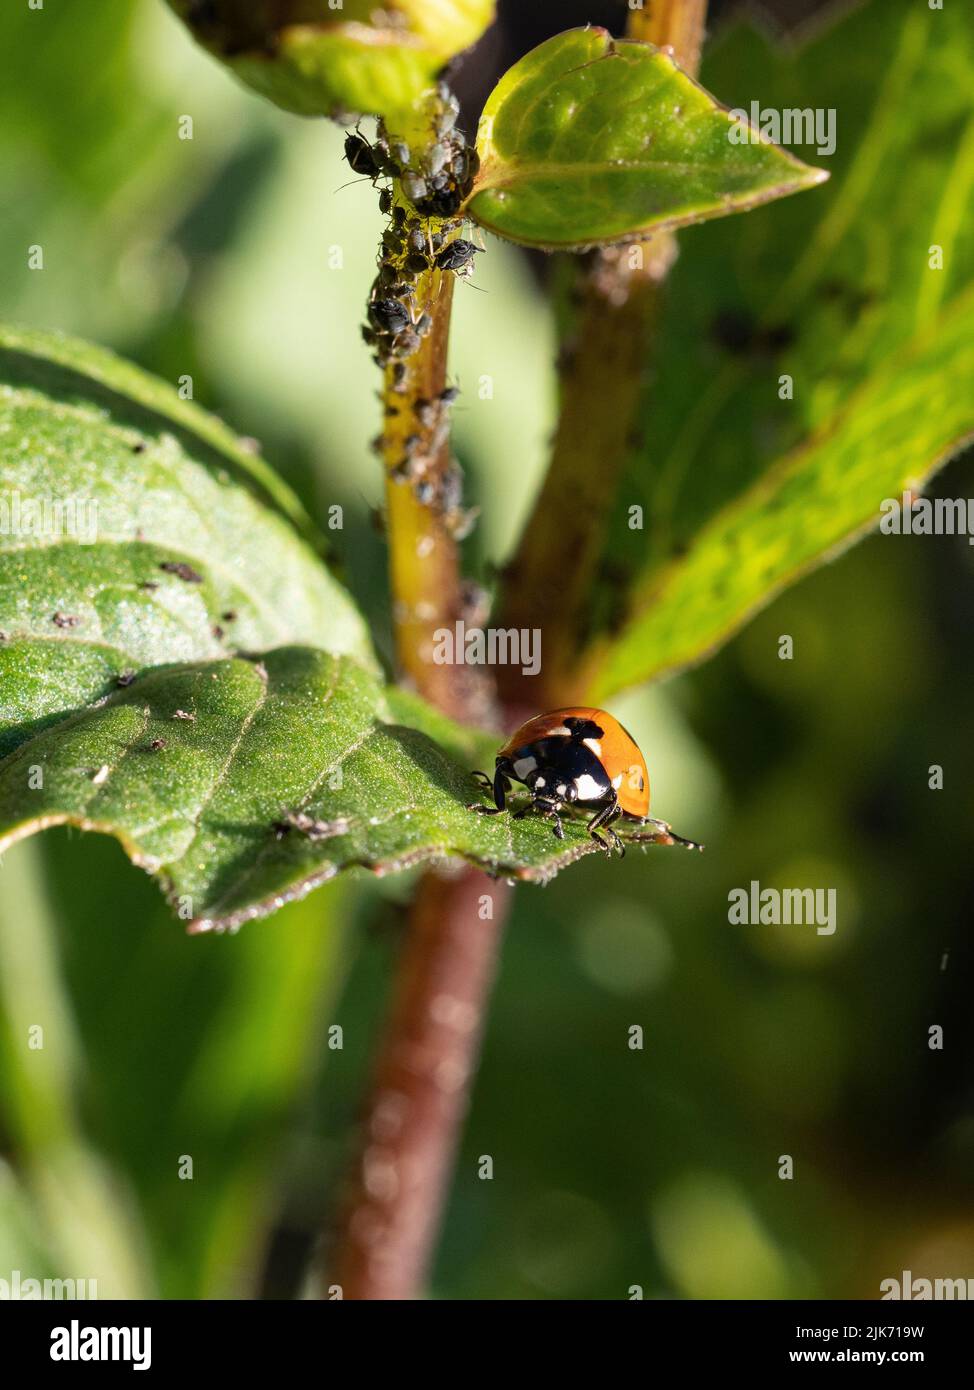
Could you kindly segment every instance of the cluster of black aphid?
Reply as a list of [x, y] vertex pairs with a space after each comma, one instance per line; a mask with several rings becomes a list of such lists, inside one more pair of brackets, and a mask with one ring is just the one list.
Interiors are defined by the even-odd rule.
[[357, 132], [346, 137], [345, 155], [352, 171], [376, 181], [384, 177], [400, 180], [404, 195], [422, 218], [449, 219], [455, 217], [471, 191], [479, 166], [479, 156], [457, 125], [460, 103], [445, 84], [441, 84], [431, 105], [432, 139], [417, 156], [405, 142], [389, 140], [381, 126], [375, 142], [371, 144]]
[[[420, 398], [413, 403], [412, 410], [417, 428], [404, 439], [402, 457], [389, 469], [393, 481], [410, 486], [419, 503], [436, 510], [455, 539], [462, 540], [471, 532], [478, 510], [463, 507], [463, 475], [458, 461], [452, 456], [445, 469], [435, 466], [449, 435], [449, 410], [460, 393], [456, 386], [448, 386], [432, 399]], [[393, 365], [393, 394], [404, 390], [405, 364], [400, 362]], [[381, 453], [386, 445], [385, 435], [380, 434], [374, 442], [374, 448]], [[387, 406], [386, 415], [396, 415], [400, 410], [393, 402]]]
[[[394, 186], [380, 189], [380, 208], [389, 218], [379, 251], [378, 271], [371, 290], [363, 336], [379, 365], [392, 371], [392, 396], [406, 394], [406, 360], [432, 328], [432, 317], [417, 306], [417, 280], [433, 268], [462, 277], [471, 274], [473, 260], [480, 248], [458, 235], [464, 222], [457, 215], [470, 190], [478, 165], [476, 153], [456, 127], [458, 102], [445, 86], [440, 87], [431, 108], [431, 142], [415, 156], [405, 143], [390, 141], [381, 126], [373, 143], [356, 132], [345, 137], [345, 156], [352, 170], [372, 180], [391, 179]], [[391, 477], [411, 487], [419, 502], [436, 510], [456, 537], [461, 539], [471, 528], [476, 514], [462, 507], [462, 472], [453, 458], [445, 469], [436, 466], [449, 433], [449, 410], [459, 391], [449, 386], [433, 400], [420, 399], [411, 405], [416, 428], [405, 437], [403, 456], [391, 469]], [[380, 453], [386, 445], [383, 435], [374, 442]], [[394, 403], [387, 406], [387, 414], [398, 414], [400, 408]]]
[[371, 291], [364, 337], [381, 365], [412, 354], [432, 325], [427, 314], [416, 314], [414, 285], [418, 276], [433, 268], [463, 276], [471, 274], [473, 258], [480, 248], [456, 235], [463, 225], [457, 214], [471, 188], [479, 163], [476, 152], [457, 128], [458, 102], [445, 86], [439, 86], [430, 115], [433, 139], [417, 156], [404, 142], [390, 140], [381, 126], [373, 144], [357, 132], [346, 135], [345, 156], [352, 171], [376, 181], [387, 178], [396, 182], [402, 197], [397, 202], [388, 186], [380, 192], [380, 209], [390, 216], [379, 255], [379, 270]]

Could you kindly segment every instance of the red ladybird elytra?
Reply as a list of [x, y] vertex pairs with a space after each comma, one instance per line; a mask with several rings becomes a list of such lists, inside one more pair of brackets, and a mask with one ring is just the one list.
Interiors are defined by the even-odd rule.
[[650, 787], [645, 757], [628, 731], [607, 711], [590, 707], [569, 707], [536, 716], [519, 727], [498, 751], [493, 778], [482, 772], [473, 773], [494, 796], [494, 808], [476, 803], [469, 808], [483, 814], [498, 814], [504, 811], [515, 780], [527, 787], [533, 799], [512, 815], [518, 820], [533, 810], [552, 820], [555, 837], [565, 838], [560, 814], [575, 805], [595, 810], [587, 828], [593, 839], [610, 855], [615, 848], [623, 856], [626, 847], [611, 825], [621, 819], [654, 828], [652, 835], [632, 839], [682, 844], [691, 849], [703, 847], [674, 833], [666, 822], [649, 817]]

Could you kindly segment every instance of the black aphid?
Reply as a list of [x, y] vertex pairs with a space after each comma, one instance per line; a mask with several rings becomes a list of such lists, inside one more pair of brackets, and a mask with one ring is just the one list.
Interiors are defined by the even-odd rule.
[[358, 134], [347, 134], [344, 143], [344, 155], [350, 167], [354, 173], [373, 179], [378, 177], [384, 172], [373, 148], [368, 141]]
[[378, 331], [384, 334], [395, 335], [408, 328], [411, 322], [409, 311], [405, 304], [394, 298], [383, 298], [371, 301], [368, 311], [370, 319]]
[[427, 183], [420, 175], [409, 173], [403, 179], [402, 183], [404, 194], [420, 209], [420, 203], [427, 197], [428, 191]]
[[160, 563], [159, 568], [164, 571], [172, 574], [183, 581], [189, 583], [203, 583], [203, 576], [187, 563], [183, 561], [168, 561]]
[[394, 340], [392, 349], [395, 356], [402, 357], [411, 355], [420, 345], [420, 337], [413, 328], [409, 327], [400, 332]]
[[471, 241], [459, 238], [448, 244], [436, 257], [436, 265], [443, 270], [457, 271], [470, 264], [475, 254], [481, 251]]

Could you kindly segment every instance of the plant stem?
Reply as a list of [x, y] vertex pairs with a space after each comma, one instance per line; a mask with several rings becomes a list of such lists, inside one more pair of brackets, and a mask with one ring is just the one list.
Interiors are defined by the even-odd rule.
[[[353, 1174], [340, 1247], [330, 1282], [340, 1284], [344, 1299], [388, 1300], [417, 1298], [424, 1282], [448, 1182], [459, 1129], [466, 1110], [469, 1084], [476, 1063], [485, 1002], [489, 994], [510, 888], [466, 868], [449, 879], [430, 872], [422, 879], [412, 910], [398, 970], [391, 1012], [370, 1095], [362, 1150]], [[491, 900], [493, 919], [481, 920], [480, 907], [486, 894]]]
[[[420, 881], [411, 907], [394, 984], [392, 1002], [365, 1107], [364, 1133], [341, 1216], [330, 1282], [340, 1284], [344, 1298], [358, 1300], [412, 1299], [422, 1292], [450, 1176], [509, 897], [509, 887], [470, 867], [448, 875], [429, 871]], [[454, 274], [431, 267], [412, 279], [414, 325], [428, 315], [428, 327], [405, 357], [384, 349], [384, 425], [379, 448], [384, 467], [390, 579], [399, 671], [435, 708], [466, 723], [485, 723], [494, 714], [493, 691], [477, 667], [433, 661], [436, 629], [451, 628], [468, 610], [460, 568], [457, 534], [464, 526], [449, 439], [449, 402], [443, 399]], [[408, 135], [415, 141], [430, 129], [430, 120], [417, 117]], [[399, 271], [404, 260], [393, 251], [391, 265]], [[410, 212], [397, 189], [396, 206]]]
[[454, 275], [434, 269], [420, 276], [416, 286], [416, 312], [430, 314], [433, 327], [410, 357], [385, 367], [385, 427], [382, 436], [390, 578], [399, 671], [436, 707], [459, 720], [469, 716], [473, 691], [466, 674], [470, 668], [436, 664], [432, 661], [435, 629], [452, 628], [464, 611], [457, 542], [440, 507], [420, 500], [414, 484], [404, 474], [412, 464], [421, 463], [421, 484], [429, 489], [434, 499], [440, 494], [450, 462], [448, 407], [439, 405], [439, 397], [446, 384], [446, 363]]
[[627, 38], [654, 44], [659, 47], [669, 46], [673, 48], [675, 57], [684, 71], [694, 76], [698, 73], [706, 26], [707, 0], [649, 0], [643, 9], [630, 9], [627, 24]]
[[[579, 655], [590, 641], [589, 599], [599, 583], [599, 562], [625, 464], [641, 441], [645, 414], [642, 408], [663, 283], [677, 253], [676, 236], [664, 231], [637, 243], [596, 252], [576, 273], [572, 322], [560, 356], [560, 411], [549, 468], [516, 552], [505, 569], [499, 625], [542, 630], [545, 652], [541, 675], [528, 683], [517, 667], [499, 672], [501, 696], [511, 702], [532, 699], [538, 708], [571, 703], [582, 697], [584, 664]], [[705, 28], [707, 0], [650, 0], [646, 9], [629, 11], [628, 38], [671, 47], [684, 70], [696, 75]]]

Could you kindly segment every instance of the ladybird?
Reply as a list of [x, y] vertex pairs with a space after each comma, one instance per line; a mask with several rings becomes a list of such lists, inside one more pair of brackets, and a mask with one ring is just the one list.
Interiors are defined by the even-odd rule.
[[512, 815], [518, 820], [533, 810], [554, 821], [553, 834], [563, 840], [562, 812], [575, 806], [595, 809], [587, 827], [591, 836], [610, 857], [614, 849], [624, 856], [625, 846], [611, 825], [620, 819], [653, 827], [653, 834], [633, 839], [673, 843], [699, 849], [703, 846], [675, 834], [667, 823], [649, 816], [650, 792], [648, 771], [642, 752], [628, 731], [607, 711], [588, 707], [570, 707], [537, 716], [520, 726], [498, 751], [493, 779], [481, 771], [473, 774], [494, 797], [494, 808], [476, 802], [469, 809], [488, 815], [503, 813], [515, 780], [527, 787], [533, 800]]

